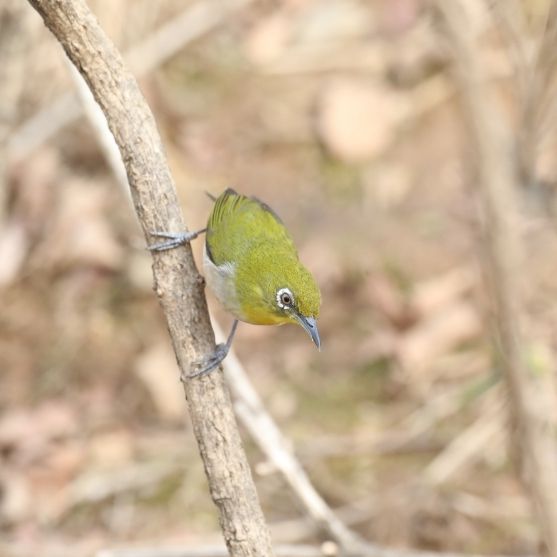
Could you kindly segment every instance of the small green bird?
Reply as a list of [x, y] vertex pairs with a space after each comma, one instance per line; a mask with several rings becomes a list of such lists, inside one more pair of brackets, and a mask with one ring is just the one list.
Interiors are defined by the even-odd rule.
[[255, 197], [246, 197], [229, 188], [217, 198], [205, 229], [189, 233], [153, 233], [154, 236], [165, 238], [164, 242], [150, 246], [151, 250], [160, 251], [174, 248], [192, 240], [202, 233], [206, 232], [203, 266], [207, 283], [223, 307], [236, 318], [226, 344], [220, 344], [212, 358], [200, 364], [201, 369], [189, 377], [194, 377], [206, 374], [217, 367], [226, 356], [230, 348], [239, 321], [263, 325], [299, 324], [308, 332], [316, 346], [320, 349], [320, 339], [316, 323], [321, 301], [320, 291], [314, 278], [300, 261], [292, 239], [282, 221], [270, 207]]

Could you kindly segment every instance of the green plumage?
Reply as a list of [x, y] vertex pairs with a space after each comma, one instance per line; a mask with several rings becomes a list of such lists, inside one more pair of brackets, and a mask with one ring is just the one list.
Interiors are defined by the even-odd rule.
[[[276, 324], [299, 321], [299, 316], [317, 319], [320, 303], [319, 289], [313, 277], [300, 261], [292, 239], [281, 220], [268, 206], [257, 199], [237, 194], [234, 190], [228, 189], [217, 198], [207, 224], [206, 241], [206, 255], [209, 260], [206, 266], [211, 266], [210, 272], [206, 272], [208, 282], [222, 303], [241, 320], [258, 324]], [[293, 295], [292, 307], [283, 307], [278, 298], [281, 289], [286, 289]]]
[[296, 250], [292, 240], [279, 218], [270, 207], [253, 197], [248, 197], [238, 194], [233, 189], [229, 188], [217, 198], [208, 222], [206, 240], [211, 258], [217, 266], [227, 262], [235, 261], [258, 244], [273, 242], [296, 254]]

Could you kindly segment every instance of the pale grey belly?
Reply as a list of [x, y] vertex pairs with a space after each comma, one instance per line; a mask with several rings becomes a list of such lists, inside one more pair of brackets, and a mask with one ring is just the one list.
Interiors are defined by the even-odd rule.
[[242, 319], [241, 309], [238, 300], [234, 281], [235, 269], [233, 264], [228, 264], [217, 266], [210, 260], [204, 247], [203, 266], [206, 283], [224, 308], [231, 313], [238, 319]]

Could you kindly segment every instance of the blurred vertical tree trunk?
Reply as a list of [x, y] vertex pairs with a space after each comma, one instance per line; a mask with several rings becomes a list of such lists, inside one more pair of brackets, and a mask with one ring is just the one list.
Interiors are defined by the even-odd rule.
[[518, 165], [515, 156], [519, 144], [491, 90], [480, 44], [480, 34], [464, 0], [438, 0], [437, 5], [443, 17], [454, 54], [463, 107], [466, 114], [475, 156], [477, 179], [482, 208], [483, 230], [485, 238], [485, 267], [493, 310], [492, 322], [495, 341], [496, 367], [501, 367], [509, 398], [513, 436], [513, 447], [522, 477], [533, 501], [542, 537], [551, 556], [557, 557], [557, 446], [555, 436], [557, 402], [552, 370], [534, 370], [528, 361], [525, 330], [527, 321], [524, 305], [525, 291], [522, 271], [526, 262], [520, 228], [519, 199], [521, 188]]

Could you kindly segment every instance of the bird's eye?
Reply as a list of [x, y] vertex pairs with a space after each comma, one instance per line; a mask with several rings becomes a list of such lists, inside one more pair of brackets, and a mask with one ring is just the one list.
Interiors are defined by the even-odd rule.
[[283, 305], [287, 306], [291, 305], [292, 299], [291, 301], [291, 296], [287, 293], [283, 293], [280, 298]]
[[294, 297], [291, 291], [287, 288], [282, 288], [277, 292], [276, 297], [277, 304], [280, 308], [285, 309], [292, 308], [294, 305]]

